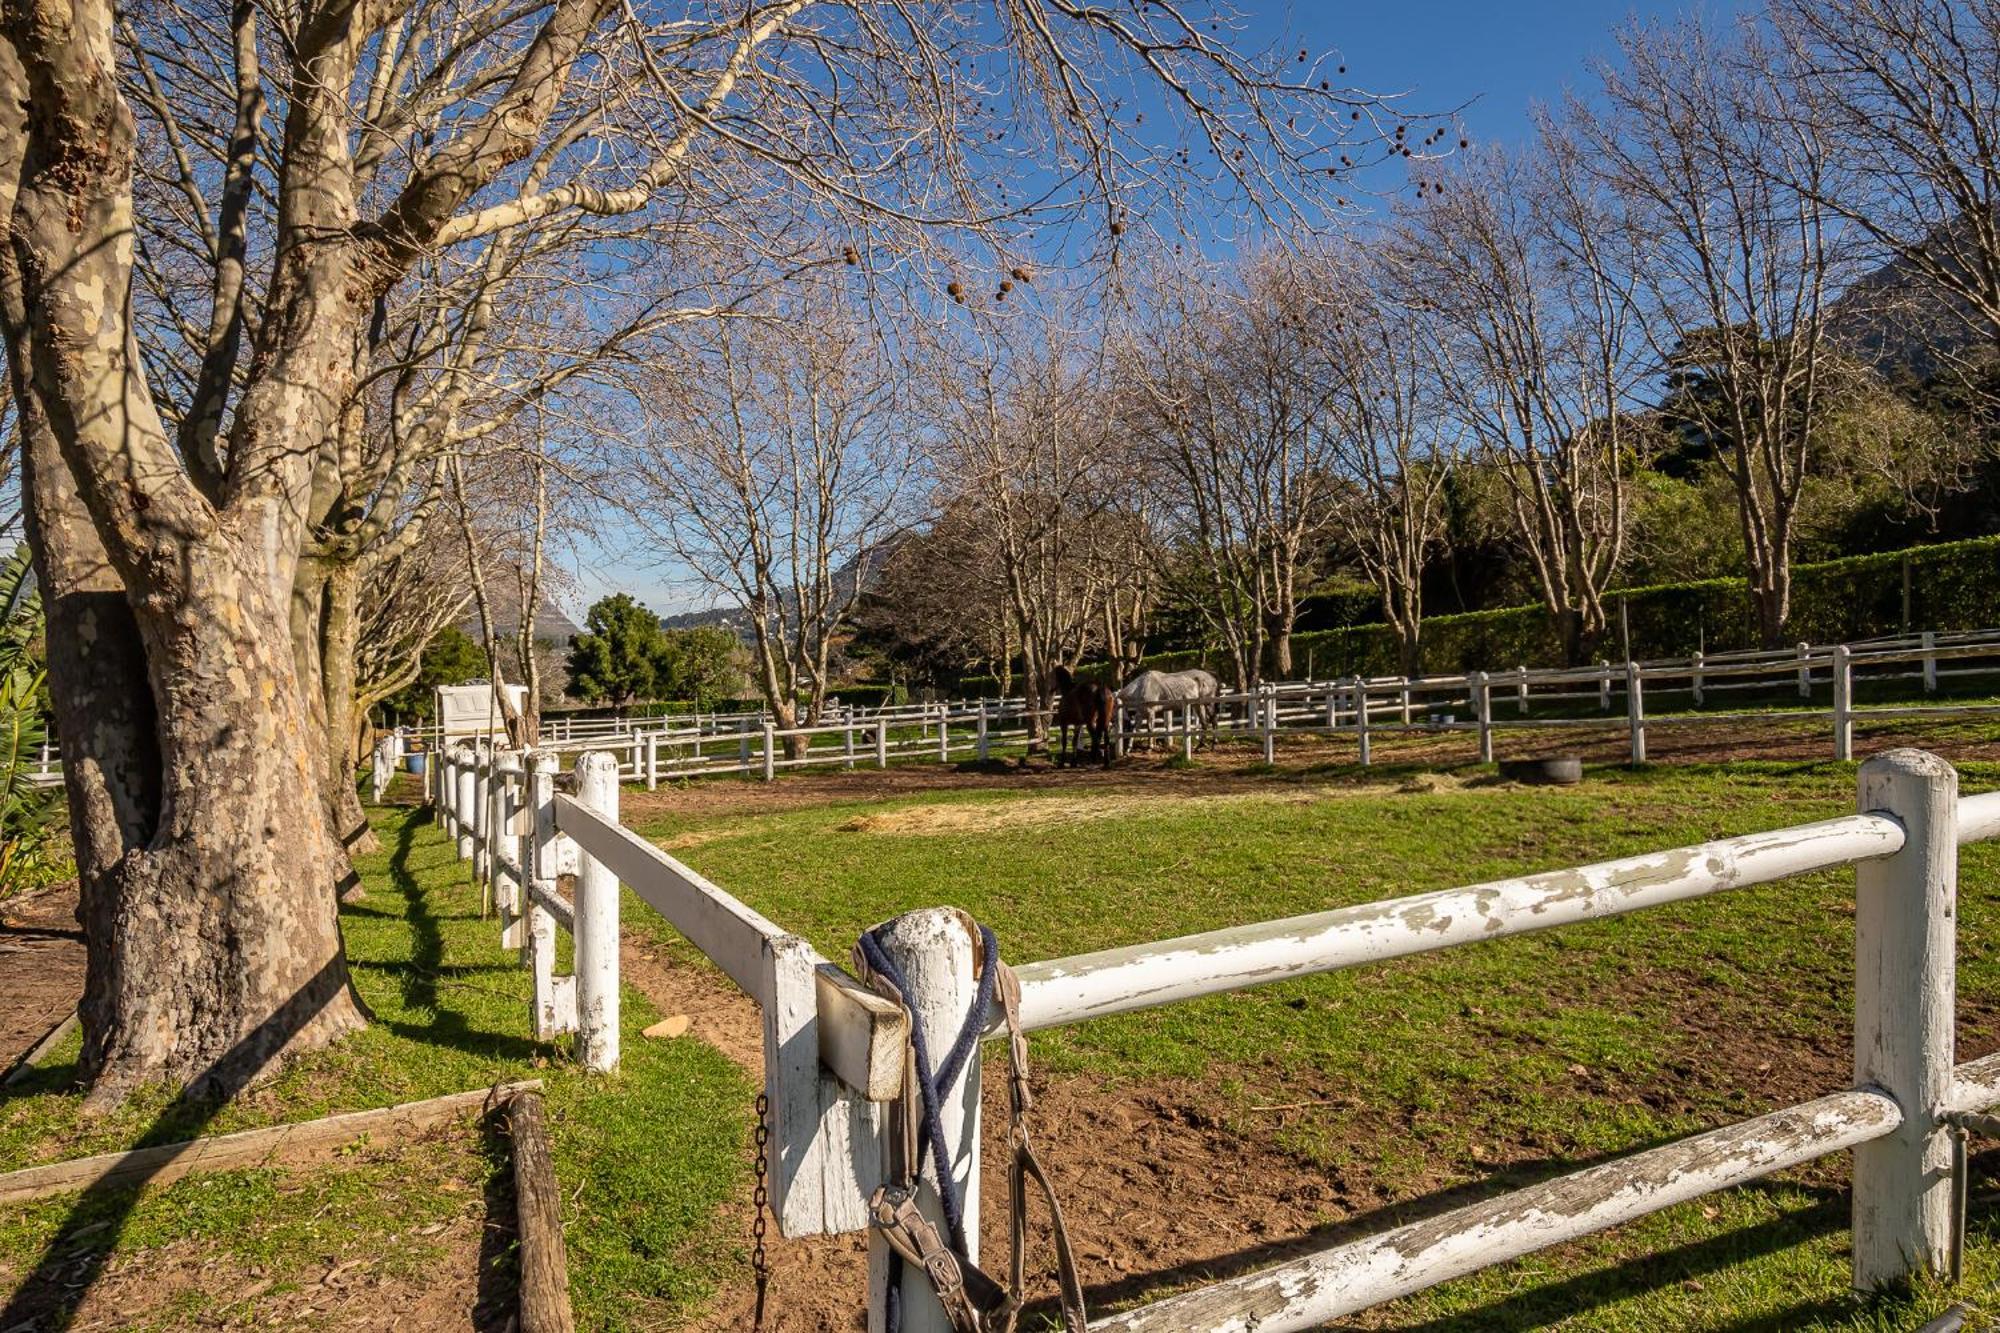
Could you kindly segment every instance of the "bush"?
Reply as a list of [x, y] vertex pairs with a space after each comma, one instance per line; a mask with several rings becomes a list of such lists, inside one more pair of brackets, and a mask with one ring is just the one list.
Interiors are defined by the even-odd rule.
[[[1922, 630], [1955, 631], [2000, 626], [2000, 536], [1794, 566], [1790, 638], [1826, 644]], [[1684, 658], [1698, 651], [1718, 652], [1758, 647], [1755, 613], [1743, 579], [1713, 580], [1617, 590], [1606, 598], [1610, 628], [1599, 655], [1623, 659], [1624, 633], [1629, 633], [1631, 655], [1639, 659]], [[1434, 617], [1424, 621], [1420, 669], [1435, 674], [1563, 664], [1561, 631], [1538, 605]], [[1299, 634], [1293, 640], [1294, 662], [1317, 677], [1399, 674], [1395, 636], [1387, 625], [1373, 624]], [[1150, 655], [1142, 665], [1164, 671], [1222, 665], [1196, 650]]]

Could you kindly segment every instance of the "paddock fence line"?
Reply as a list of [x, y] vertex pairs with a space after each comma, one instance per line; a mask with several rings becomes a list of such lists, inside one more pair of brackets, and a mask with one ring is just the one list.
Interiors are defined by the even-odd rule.
[[[1091, 1322], [1091, 1330], [1299, 1330], [1840, 1151], [1853, 1152], [1852, 1271], [1855, 1287], [1872, 1291], [1923, 1272], [1955, 1277], [1961, 1248], [1965, 1135], [1994, 1126], [1984, 1113], [2000, 1105], [2000, 1053], [1957, 1064], [1954, 1043], [1958, 848], [2000, 836], [2000, 791], [1961, 797], [1954, 768], [1922, 750], [1896, 750], [1870, 758], [1859, 769], [1856, 814], [1643, 855], [1016, 966], [1022, 1026], [1033, 1031], [1683, 902], [1851, 866], [1856, 876], [1853, 1084], [1810, 1100]], [[771, 1116], [773, 1210], [786, 1237], [866, 1230], [868, 1197], [889, 1176], [891, 1105], [905, 1094], [903, 1067], [914, 1014], [929, 1034], [954, 1032], [971, 1018], [975, 948], [961, 912], [941, 907], [903, 914], [883, 936], [923, 942], [897, 961], [910, 981], [907, 1010], [866, 988], [803, 941], [618, 823], [611, 757], [587, 755], [563, 791], [551, 757], [459, 748], [439, 767], [432, 798], [468, 861], [529, 833], [516, 863], [553, 882], [572, 841], [577, 875], [578, 983], [587, 971], [584, 918], [594, 901], [612, 901], [609, 983], [615, 993], [616, 886], [623, 881], [760, 1005]], [[936, 1171], [949, 1170], [972, 1218], [979, 1198], [978, 1056], [941, 1095], [948, 1154], [929, 1166], [919, 1205], [939, 1224]], [[946, 1330], [943, 1310], [907, 1264], [900, 1299], [907, 1333]], [[884, 1242], [871, 1234], [870, 1328], [880, 1328], [888, 1300]], [[518, 937], [537, 971], [537, 1014], [544, 990], [532, 918]], [[583, 1024], [578, 1055], [595, 1069], [608, 1064]], [[548, 906], [551, 888], [527, 891], [526, 914]], [[503, 930], [521, 929], [522, 913], [502, 907]], [[480, 825], [482, 772], [494, 814]]]

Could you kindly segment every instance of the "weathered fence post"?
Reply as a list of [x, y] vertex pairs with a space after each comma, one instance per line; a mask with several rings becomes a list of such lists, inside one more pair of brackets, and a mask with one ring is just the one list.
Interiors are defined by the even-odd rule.
[[751, 759], [750, 722], [748, 718], [740, 719], [738, 724], [739, 738], [739, 762], [742, 769], [747, 772], [749, 768]]
[[1185, 762], [1193, 762], [1195, 744], [1194, 736], [1198, 704], [1183, 704], [1181, 722], [1181, 740], [1182, 756]]
[[1705, 653], [1698, 649], [1692, 659], [1691, 681], [1692, 701], [1698, 707], [1704, 703], [1704, 673]]
[[[974, 976], [975, 944], [960, 913], [947, 907], [909, 912], [886, 923], [878, 934], [884, 951], [902, 973], [910, 988], [905, 999], [915, 1021], [920, 1024], [933, 1060], [941, 1062], [964, 1026], [978, 992]], [[943, 1166], [929, 1157], [918, 1190], [918, 1208], [948, 1238], [938, 1187], [940, 1168], [956, 1183], [965, 1225], [967, 1258], [978, 1262], [980, 1059], [976, 1043], [957, 1081], [941, 1090], [940, 1116], [949, 1162]], [[911, 1264], [903, 1263], [900, 1284], [901, 1333], [948, 1333], [951, 1327], [925, 1275]], [[872, 1229], [869, 1238], [869, 1330], [880, 1333], [885, 1327], [889, 1249]]]
[[938, 714], [938, 758], [940, 763], [949, 763], [949, 703], [940, 703]]
[[1275, 688], [1267, 684], [1262, 687], [1263, 695], [1261, 700], [1263, 756], [1265, 764], [1275, 763], [1275, 738], [1278, 722]]
[[1405, 677], [1399, 677], [1401, 709], [1401, 725], [1406, 728], [1410, 726], [1412, 721], [1412, 695], [1409, 678]]
[[1922, 633], [1921, 638], [1923, 653], [1923, 689], [1926, 694], [1935, 693], [1937, 688], [1937, 664], [1935, 654], [1935, 632], [1927, 630]]
[[1643, 691], [1643, 678], [1640, 666], [1635, 662], [1627, 661], [1626, 666], [1626, 684], [1628, 723], [1630, 738], [1630, 762], [1633, 767], [1639, 767], [1647, 762]]
[[845, 762], [843, 767], [849, 771], [854, 770], [856, 749], [855, 742], [855, 731], [853, 713], [850, 708], [846, 719], [843, 737]]
[[[578, 1054], [586, 1068], [600, 1073], [615, 1070], [620, 1062], [619, 919], [620, 880], [610, 870], [579, 848], [574, 904], [574, 928]], [[613, 824], [619, 820], [620, 789], [615, 761], [607, 754], [587, 752], [578, 756], [574, 769], [579, 802]]]
[[979, 704], [977, 719], [976, 748], [977, 759], [983, 763], [989, 757], [988, 720], [988, 704], [983, 698]]
[[775, 739], [775, 730], [771, 722], [767, 721], [762, 726], [762, 757], [763, 779], [766, 783], [774, 781], [776, 772]]
[[489, 855], [492, 867], [490, 892], [502, 925], [502, 947], [518, 947], [525, 942], [517, 923], [525, 909], [523, 884], [533, 875], [535, 861], [533, 807], [523, 800], [523, 790], [517, 781], [500, 773], [502, 763], [522, 759], [517, 753], [495, 754], [493, 764], [496, 789], [496, 830]]
[[1529, 712], [1529, 680], [1528, 669], [1524, 664], [1517, 667], [1517, 707], [1519, 715], [1526, 716]]
[[1599, 694], [1601, 711], [1609, 712], [1611, 708], [1611, 683], [1612, 677], [1609, 662], [1601, 660], [1599, 664]]
[[472, 863], [475, 879], [484, 882], [488, 877], [493, 836], [492, 785], [493, 750], [486, 741], [477, 744], [472, 768], [474, 780], [473, 833], [473, 848]]
[[476, 775], [469, 751], [461, 751], [457, 769], [457, 808], [455, 814], [458, 832], [457, 852], [459, 860], [469, 860], [473, 858], [475, 830], [474, 821], [477, 805]]
[[[555, 919], [534, 890], [554, 893], [556, 877], [554, 782], [557, 761], [554, 753], [537, 751], [527, 756], [527, 803], [532, 829], [529, 840], [532, 851], [523, 869], [523, 880], [533, 887], [525, 894], [525, 950], [533, 981], [533, 1028], [538, 1039], [547, 1040], [567, 1029], [574, 1010], [574, 978], [555, 978]], [[562, 991], [569, 991], [567, 1006], [563, 1002]], [[581, 924], [573, 920], [573, 932]]]
[[645, 747], [645, 781], [648, 790], [656, 790], [658, 783], [658, 745], [659, 737], [657, 733], [649, 733], [646, 738]]
[[1797, 654], [1799, 662], [1797, 673], [1797, 685], [1799, 697], [1803, 699], [1809, 699], [1811, 695], [1810, 644], [1801, 641], [1797, 646]]
[[1945, 761], [1918, 749], [1899, 749], [1872, 757], [1859, 769], [1859, 810], [1889, 814], [1905, 827], [1905, 845], [1894, 855], [1856, 865], [1856, 1003], [1854, 1057], [1856, 1085], [1877, 1087], [1896, 1101], [1905, 1118], [1895, 1132], [1853, 1150], [1853, 1286], [1872, 1290], [1927, 1271], [1942, 1275], [1947, 1268], [1954, 1224], [1949, 1136], [1939, 1117], [1954, 1076], [1954, 923], [1957, 871], [1957, 774]]
[[1494, 757], [1492, 735], [1491, 695], [1488, 673], [1479, 670], [1472, 675], [1473, 700], [1477, 725], [1479, 762], [1491, 763]]
[[1832, 699], [1834, 730], [1834, 758], [1839, 761], [1852, 760], [1853, 753], [1851, 650], [1844, 644], [1834, 646], [1832, 653]]
[[1357, 675], [1352, 686], [1352, 695], [1354, 703], [1355, 727], [1358, 749], [1358, 763], [1365, 768], [1371, 763], [1370, 740], [1370, 725], [1367, 681]]
[[886, 717], [878, 717], [875, 726], [875, 750], [878, 769], [886, 769], [888, 765], [888, 721]]

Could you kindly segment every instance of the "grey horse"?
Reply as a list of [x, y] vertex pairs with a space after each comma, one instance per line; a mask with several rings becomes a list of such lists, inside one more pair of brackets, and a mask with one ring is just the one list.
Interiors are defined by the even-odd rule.
[[1152, 731], [1159, 710], [1194, 704], [1204, 735], [1213, 730], [1220, 689], [1218, 679], [1206, 670], [1192, 669], [1175, 672], [1164, 672], [1148, 669], [1137, 674], [1118, 691], [1120, 706], [1127, 716], [1144, 716], [1147, 732]]

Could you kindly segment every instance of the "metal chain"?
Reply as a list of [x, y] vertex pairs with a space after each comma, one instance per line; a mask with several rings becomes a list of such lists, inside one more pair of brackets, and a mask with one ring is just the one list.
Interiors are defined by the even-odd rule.
[[755, 1302], [753, 1329], [758, 1333], [764, 1329], [766, 1298], [770, 1275], [765, 1240], [768, 1229], [768, 1178], [769, 1102], [768, 1093], [760, 1092], [755, 1103], [757, 1122], [754, 1139], [756, 1151], [755, 1161], [754, 1214], [751, 1232], [753, 1243], [751, 1259], [755, 1285]]

